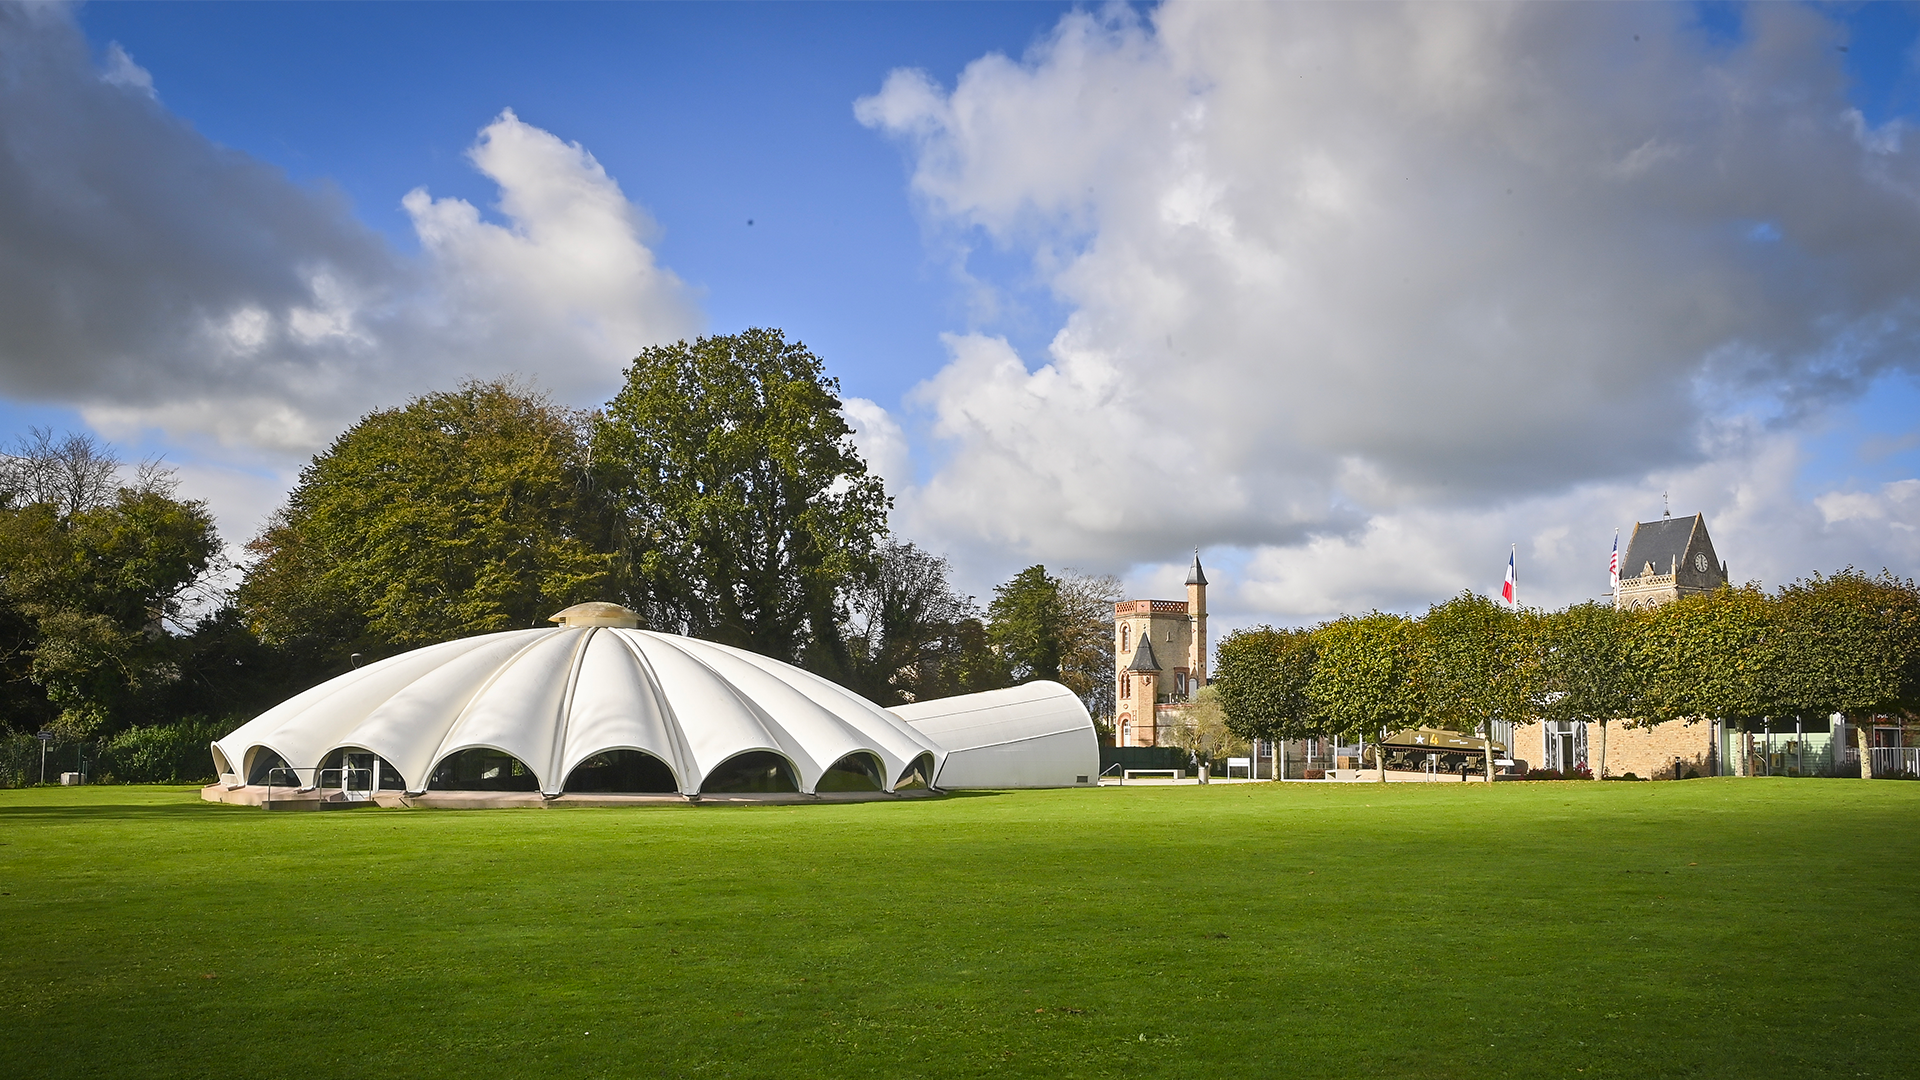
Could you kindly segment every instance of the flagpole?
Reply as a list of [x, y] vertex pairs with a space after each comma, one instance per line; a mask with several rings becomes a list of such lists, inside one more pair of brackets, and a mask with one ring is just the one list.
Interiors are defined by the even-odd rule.
[[1510, 563], [1514, 568], [1514, 594], [1512, 604], [1513, 610], [1517, 612], [1520, 606], [1518, 597], [1517, 548], [1517, 544], [1510, 544]]

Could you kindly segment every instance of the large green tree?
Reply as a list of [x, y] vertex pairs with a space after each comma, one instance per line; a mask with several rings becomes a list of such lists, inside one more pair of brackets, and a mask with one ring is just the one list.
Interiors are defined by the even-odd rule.
[[1318, 651], [1314, 632], [1306, 629], [1282, 629], [1260, 626], [1233, 632], [1220, 642], [1212, 679], [1229, 728], [1242, 738], [1278, 741], [1310, 737], [1326, 731], [1327, 721], [1321, 706], [1308, 692], [1314, 673]]
[[1069, 628], [1066, 608], [1058, 580], [1049, 573], [1044, 565], [1037, 564], [1023, 570], [997, 588], [989, 607], [989, 635], [1009, 664], [1017, 681], [1042, 680], [1060, 681]]
[[24, 727], [48, 724], [68, 738], [87, 739], [146, 717], [155, 695], [180, 678], [180, 625], [221, 548], [212, 519], [203, 502], [177, 499], [171, 473], [143, 466], [133, 482], [123, 483], [112, 451], [84, 435], [55, 440], [49, 431], [35, 431], [0, 459], [0, 645], [0, 672], [9, 725]]
[[875, 572], [876, 547], [886, 531], [887, 500], [881, 480], [867, 471], [842, 412], [837, 381], [825, 375], [821, 359], [774, 328], [750, 330], [646, 349], [627, 368], [624, 385], [593, 426], [594, 470], [619, 513], [623, 595], [656, 624], [806, 665], [831, 676], [842, 676], [851, 665], [840, 632], [847, 592]]
[[[1536, 694], [1535, 634], [1531, 632], [1537, 621], [1480, 595], [1466, 592], [1430, 609], [1421, 620], [1422, 667], [1428, 690], [1429, 718], [1450, 729], [1483, 735], [1492, 744], [1494, 722], [1518, 722], [1532, 715]], [[1483, 760], [1487, 780], [1493, 780], [1492, 753]]]
[[879, 703], [891, 705], [1001, 687], [1009, 684], [1011, 676], [988, 647], [979, 612], [970, 598], [956, 594], [950, 586], [948, 561], [905, 542], [889, 541], [880, 550], [875, 571], [848, 591], [846, 620], [842, 630], [847, 666], [842, 683]]
[[[1818, 574], [1780, 589], [1775, 621], [1773, 694], [1782, 714], [1802, 715], [1839, 713], [1855, 723], [1856, 730], [1870, 730], [1873, 715], [1920, 710], [1920, 587], [1885, 570], [1877, 578], [1849, 568], [1829, 577]], [[1873, 778], [1869, 740], [1861, 738], [1862, 777]]]
[[1638, 626], [1648, 621], [1647, 614], [1620, 610], [1609, 604], [1586, 602], [1546, 616], [1540, 626], [1541, 709], [1546, 719], [1598, 723], [1601, 731], [1599, 766], [1594, 775], [1605, 777], [1610, 722], [1635, 717], [1644, 711], [1645, 680], [1634, 658], [1633, 636]]
[[606, 594], [612, 562], [605, 515], [587, 471], [586, 417], [512, 381], [473, 382], [365, 416], [308, 465], [286, 503], [250, 547], [257, 557], [238, 593], [251, 625], [268, 641], [309, 655], [319, 674], [342, 669], [353, 652], [375, 655], [476, 633], [538, 625], [559, 608]]
[[1318, 655], [1307, 691], [1326, 717], [1329, 730], [1337, 736], [1372, 739], [1376, 745], [1375, 758], [1379, 781], [1385, 782], [1385, 752], [1380, 743], [1393, 731], [1417, 722], [1428, 704], [1423, 684], [1421, 626], [1407, 617], [1378, 611], [1362, 616], [1345, 616], [1315, 629]]
[[1776, 705], [1774, 683], [1778, 653], [1771, 638], [1775, 619], [1770, 598], [1754, 585], [1682, 597], [1655, 610], [1631, 633], [1631, 663], [1646, 679], [1644, 702], [1636, 723], [1649, 724], [1678, 719], [1691, 724], [1706, 718], [1753, 718], [1773, 713]]

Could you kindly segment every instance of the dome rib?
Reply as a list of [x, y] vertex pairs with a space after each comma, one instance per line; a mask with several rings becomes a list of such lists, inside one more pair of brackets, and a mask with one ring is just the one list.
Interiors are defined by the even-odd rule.
[[[739, 697], [765, 716], [773, 735], [794, 747], [787, 757], [798, 768], [801, 791], [811, 795], [834, 762], [859, 749], [887, 758], [861, 731], [784, 680], [730, 650], [689, 638], [675, 644], [729, 686]], [[773, 723], [765, 709], [780, 704], [781, 723]]]
[[[435, 669], [488, 645], [490, 636], [440, 643], [384, 659], [317, 685], [264, 712], [219, 741], [229, 762], [238, 761], [242, 770], [250, 769], [249, 751], [258, 746], [270, 749], [303, 773], [302, 783], [312, 783], [320, 758], [342, 743], [340, 738], [374, 710]], [[513, 632], [545, 634], [553, 631], [538, 630]]]
[[664, 698], [672, 704], [674, 718], [686, 739], [690, 766], [681, 779], [691, 794], [697, 794], [714, 767], [739, 754], [751, 750], [766, 750], [786, 757], [800, 773], [803, 766], [777, 735], [777, 724], [724, 679], [664, 635], [635, 631], [618, 631], [632, 635], [646, 657]]
[[410, 791], [425, 791], [438, 748], [474, 696], [486, 685], [486, 677], [529, 645], [523, 635], [551, 635], [554, 630], [542, 629], [487, 636], [482, 647], [468, 650], [413, 681], [354, 724], [345, 728], [322, 756], [347, 746], [358, 746], [377, 754], [403, 776]]
[[546, 791], [551, 770], [549, 724], [557, 723], [566, 688], [564, 679], [553, 679], [555, 672], [569, 670], [582, 630], [548, 629], [500, 666], [474, 695], [449, 730], [434, 757], [428, 776], [443, 760], [463, 750], [485, 748], [511, 755], [534, 774], [542, 791]]
[[581, 639], [575, 646], [559, 710], [558, 718], [547, 755], [547, 763], [552, 782], [542, 784], [542, 793], [557, 796], [562, 790], [569, 771], [565, 762], [565, 750], [572, 724], [577, 691], [583, 666], [597, 634], [602, 627], [595, 625], [584, 628]]
[[562, 761], [562, 786], [582, 762], [599, 753], [626, 748], [648, 753], [663, 761], [675, 777], [676, 789], [685, 795], [698, 792], [687, 788], [689, 754], [670, 707], [653, 676], [645, 658], [620, 631], [597, 633], [584, 651], [570, 707]]

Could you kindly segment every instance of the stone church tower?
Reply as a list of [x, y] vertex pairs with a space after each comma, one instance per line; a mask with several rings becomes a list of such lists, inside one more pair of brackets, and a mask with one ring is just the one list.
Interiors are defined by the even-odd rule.
[[1685, 518], [1664, 517], [1657, 521], [1636, 523], [1619, 569], [1620, 577], [1615, 593], [1615, 607], [1622, 610], [1654, 608], [1687, 595], [1711, 592], [1729, 582], [1728, 565], [1718, 560], [1701, 513]]
[[1197, 549], [1186, 582], [1187, 600], [1126, 600], [1115, 605], [1116, 710], [1115, 739], [1118, 746], [1156, 746], [1160, 716], [1187, 706], [1207, 680], [1206, 580]]

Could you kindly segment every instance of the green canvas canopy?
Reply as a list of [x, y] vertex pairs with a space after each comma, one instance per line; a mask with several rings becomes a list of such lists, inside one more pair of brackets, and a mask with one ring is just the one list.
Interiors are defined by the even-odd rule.
[[[1384, 742], [1388, 747], [1420, 749], [1438, 752], [1462, 752], [1484, 754], [1488, 747], [1488, 740], [1443, 729], [1416, 728], [1403, 730], [1388, 737]], [[1495, 747], [1503, 753], [1505, 748]]]

